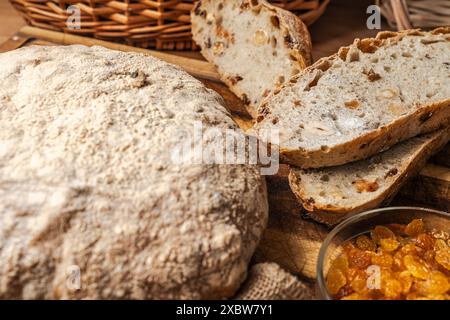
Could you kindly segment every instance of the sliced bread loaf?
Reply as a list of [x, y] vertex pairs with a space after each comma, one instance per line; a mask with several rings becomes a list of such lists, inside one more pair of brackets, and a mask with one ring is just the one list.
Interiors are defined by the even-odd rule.
[[257, 108], [263, 98], [268, 96], [271, 91], [311, 64], [311, 43], [310, 36], [306, 27], [298, 17], [287, 11], [275, 7], [263, 0], [202, 0], [197, 3], [192, 12], [192, 31], [194, 39], [202, 49], [202, 53], [205, 58], [216, 66], [222, 79], [234, 93], [244, 101], [250, 114], [254, 117]]
[[289, 180], [291, 188], [306, 210], [310, 212], [310, 216], [317, 221], [331, 225], [338, 223], [349, 215], [378, 207], [383, 204], [387, 204], [398, 191], [408, 177], [416, 173], [423, 167], [430, 156], [444, 146], [450, 140], [450, 126], [446, 129], [413, 138], [399, 144], [385, 152], [374, 156], [368, 159], [337, 167], [305, 170], [297, 169], [291, 169]]
[[280, 152], [286, 162], [304, 168], [316, 168], [339, 165], [366, 158], [387, 149], [401, 141], [449, 125], [450, 113], [450, 27], [427, 32], [412, 30], [398, 33], [394, 32], [382, 32], [374, 39], [357, 40], [348, 47], [341, 48], [337, 54], [319, 61], [292, 79], [280, 90], [275, 91], [258, 109], [257, 123], [253, 129], [255, 135], [268, 136], [267, 130], [279, 130]]

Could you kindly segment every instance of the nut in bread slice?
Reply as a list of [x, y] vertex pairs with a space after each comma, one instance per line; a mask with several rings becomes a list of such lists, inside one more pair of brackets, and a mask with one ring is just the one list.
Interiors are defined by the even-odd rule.
[[275, 129], [279, 130], [280, 150], [284, 160], [293, 165], [304, 168], [317, 168], [340, 165], [367, 158], [409, 138], [450, 125], [450, 27], [427, 32], [412, 30], [401, 32], [382, 32], [374, 39], [355, 40], [351, 46], [342, 48], [337, 54], [319, 61], [295, 77], [260, 105], [258, 112], [257, 122], [253, 129], [253, 134], [257, 135]]
[[312, 62], [310, 36], [306, 27], [298, 17], [288, 11], [277, 8], [262, 0], [200, 0], [195, 6], [192, 12], [192, 28], [193, 38], [201, 48], [201, 52], [205, 58], [216, 66], [221, 78], [235, 94], [243, 100], [249, 113], [254, 116], [260, 103], [272, 91], [284, 83]]
[[425, 164], [428, 159], [448, 142], [450, 138], [450, 126], [447, 129], [412, 138], [368, 159], [336, 167], [304, 170], [292, 168], [289, 177], [290, 186], [296, 196], [313, 219], [329, 225], [335, 225], [350, 215], [374, 208], [388, 203], [399, 190], [407, 178], [418, 172]]

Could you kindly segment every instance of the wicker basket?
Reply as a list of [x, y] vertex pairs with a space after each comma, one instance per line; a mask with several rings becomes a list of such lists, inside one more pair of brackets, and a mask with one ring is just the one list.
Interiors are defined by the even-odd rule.
[[400, 30], [415, 28], [430, 28], [440, 26], [445, 26], [450, 25], [450, 0], [376, 0], [376, 4], [380, 6], [382, 14], [384, 15], [391, 26]]
[[[175, 50], [197, 49], [191, 38], [190, 11], [196, 0], [9, 0], [12, 4], [23, 16], [28, 24], [40, 28], [79, 34], [93, 37], [104, 40], [117, 41], [140, 47]], [[323, 14], [329, 0], [275, 0], [271, 2], [279, 6], [297, 13], [307, 24], [311, 24]], [[68, 21], [69, 17], [74, 13], [70, 11], [71, 7], [79, 10], [81, 23], [76, 25], [80, 28], [72, 28]]]

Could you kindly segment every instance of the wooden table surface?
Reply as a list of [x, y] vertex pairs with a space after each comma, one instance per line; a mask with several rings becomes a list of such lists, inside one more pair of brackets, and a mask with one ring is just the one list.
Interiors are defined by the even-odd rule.
[[25, 24], [24, 20], [20, 16], [13, 8], [10, 3], [6, 0], [0, 0], [0, 43], [4, 42]]

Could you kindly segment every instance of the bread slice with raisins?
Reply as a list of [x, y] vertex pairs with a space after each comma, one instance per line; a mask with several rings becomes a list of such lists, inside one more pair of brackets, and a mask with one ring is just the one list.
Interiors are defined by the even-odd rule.
[[279, 141], [271, 141], [279, 146], [282, 157], [285, 162], [303, 168], [317, 168], [340, 165], [367, 158], [412, 137], [450, 125], [450, 27], [444, 27], [428, 32], [413, 30], [401, 32], [380, 32], [376, 38], [357, 40], [351, 45], [340, 49], [338, 53], [330, 57], [322, 59], [293, 78], [279, 90], [275, 91], [258, 109], [257, 123], [252, 132], [263, 139], [268, 136], [267, 131], [279, 130]]
[[311, 40], [307, 28], [299, 18], [290, 12], [273, 6], [263, 0], [202, 0], [197, 2], [191, 14], [193, 38], [200, 47], [203, 55], [208, 61], [215, 65], [222, 79], [232, 92], [242, 99], [249, 113], [254, 116], [260, 103], [273, 90], [312, 63], [311, 50]]
[[296, 196], [313, 219], [329, 225], [335, 225], [350, 215], [381, 206], [389, 203], [407, 179], [420, 171], [430, 157], [446, 145], [450, 138], [450, 127], [445, 129], [410, 139], [393, 147], [389, 150], [367, 159], [336, 167], [304, 170], [292, 168], [289, 177], [290, 186]]

